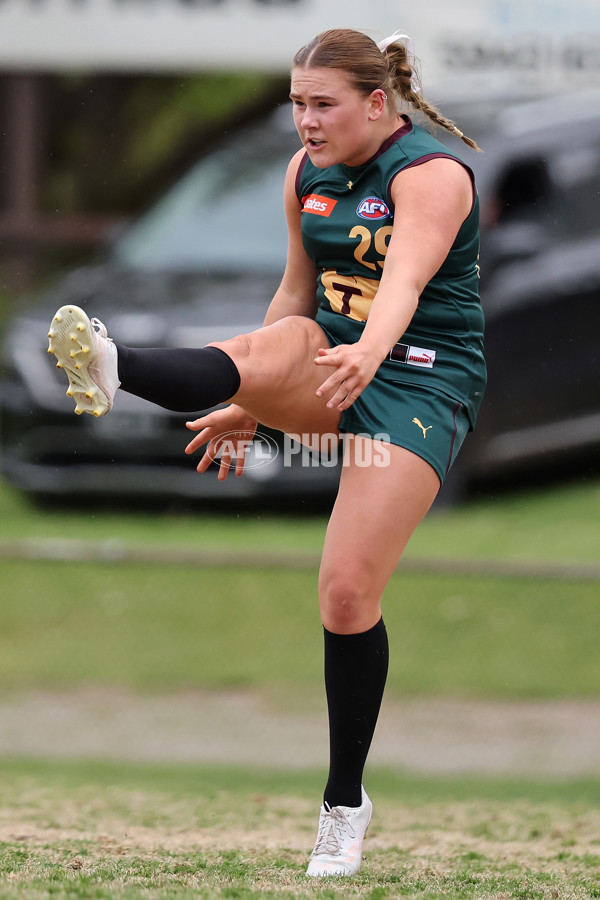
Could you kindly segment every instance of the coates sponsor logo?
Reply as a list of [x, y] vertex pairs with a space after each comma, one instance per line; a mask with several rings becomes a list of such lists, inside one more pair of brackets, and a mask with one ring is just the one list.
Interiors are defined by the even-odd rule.
[[337, 202], [337, 200], [316, 194], [311, 194], [302, 198], [303, 208], [303, 212], [307, 212], [327, 217], [330, 216]]
[[356, 211], [359, 216], [366, 219], [380, 219], [390, 216], [390, 210], [384, 201], [376, 197], [367, 197], [360, 202]]

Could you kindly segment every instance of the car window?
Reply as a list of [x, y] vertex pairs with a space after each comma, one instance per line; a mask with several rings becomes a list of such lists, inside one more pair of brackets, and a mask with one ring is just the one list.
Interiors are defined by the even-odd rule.
[[213, 153], [198, 163], [116, 243], [114, 250], [117, 262], [133, 268], [190, 271], [214, 270], [233, 271], [283, 269], [287, 247], [287, 233], [283, 205], [283, 185], [287, 165], [295, 147], [290, 136], [271, 135], [271, 147], [262, 134], [253, 141], [232, 141], [232, 146]]
[[[129, 268], [170, 271], [283, 271], [287, 249], [287, 230], [283, 207], [283, 185], [288, 162], [301, 145], [294, 128], [290, 106], [283, 105], [252, 130], [231, 136], [221, 149], [202, 159], [124, 234], [112, 248], [116, 262]], [[481, 112], [460, 108], [454, 111], [464, 128], [476, 135], [481, 132]], [[451, 145], [457, 141], [445, 132], [436, 135]]]
[[497, 214], [497, 224], [526, 220], [540, 222], [546, 229], [556, 226], [556, 198], [547, 160], [541, 157], [531, 156], [510, 162], [500, 174], [496, 188]]

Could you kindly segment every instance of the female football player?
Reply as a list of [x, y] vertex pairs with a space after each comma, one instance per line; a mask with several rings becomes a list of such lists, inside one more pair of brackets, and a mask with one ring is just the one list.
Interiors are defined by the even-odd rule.
[[378, 717], [388, 666], [388, 641], [380, 607], [383, 591], [410, 537], [432, 503], [468, 431], [473, 428], [484, 389], [483, 320], [478, 294], [478, 200], [470, 167], [405, 114], [412, 107], [473, 147], [473, 143], [424, 99], [417, 83], [410, 41], [398, 32], [379, 45], [360, 31], [341, 29], [322, 32], [295, 55], [291, 77], [292, 114], [303, 146], [290, 161], [283, 191], [289, 234], [287, 265], [261, 329], [199, 349], [133, 349], [113, 344], [102, 324], [72, 305], [58, 310], [50, 330], [50, 349], [67, 372], [78, 412], [107, 413], [118, 387], [170, 409], [187, 412], [228, 404], [186, 424], [195, 435], [187, 447], [188, 454], [207, 446], [197, 470], [204, 473], [223, 447], [219, 478], [243, 471], [244, 456], [231, 452], [232, 436], [246, 447], [259, 422], [293, 435], [310, 435], [315, 442], [332, 434], [345, 445], [339, 490], [326, 532], [319, 579], [320, 610], [324, 629], [325, 683], [329, 717], [330, 759], [317, 836], [307, 872], [310, 876], [351, 875], [360, 869], [363, 840], [373, 807], [362, 785], [363, 770]]

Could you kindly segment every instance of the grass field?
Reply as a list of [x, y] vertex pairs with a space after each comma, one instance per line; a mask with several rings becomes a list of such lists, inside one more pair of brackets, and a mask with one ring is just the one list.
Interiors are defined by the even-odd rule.
[[[187, 900], [192, 898], [392, 898], [500, 900], [600, 898], [600, 782], [420, 777], [397, 771], [370, 771], [368, 786], [376, 807], [361, 874], [347, 881], [309, 882], [303, 874], [314, 837], [322, 773], [46, 760], [0, 760], [0, 900]], [[0, 580], [0, 691], [3, 695], [95, 685], [146, 693], [240, 686], [298, 703], [320, 689], [322, 666], [314, 564], [326, 526], [323, 516], [295, 518], [253, 513], [231, 517], [36, 510], [6, 489], [0, 491]], [[597, 635], [600, 631], [600, 588], [595, 576], [583, 577], [578, 566], [598, 564], [599, 482], [498, 498], [431, 516], [414, 538], [407, 558], [423, 566], [396, 573], [386, 594], [385, 614], [392, 645], [390, 694], [495, 698], [597, 698], [600, 693]], [[218, 552], [234, 547], [257, 555], [267, 546], [275, 555], [269, 565], [237, 560], [225, 566], [190, 559], [185, 565], [161, 562], [163, 549], [198, 547]], [[57, 539], [61, 546], [106, 547], [103, 559], [70, 563], [51, 556]], [[428, 560], [495, 561], [490, 574], [466, 567], [463, 574], [428, 566]], [[127, 557], [126, 547], [151, 548], [150, 558], [142, 562]], [[534, 564], [537, 572], [526, 577], [516, 564]], [[42, 550], [38, 558], [24, 559], [28, 550]]]
[[[325, 526], [323, 517], [287, 518], [256, 514], [230, 518], [103, 513], [43, 512], [27, 507], [14, 493], [0, 492], [0, 514], [5, 549], [19, 539], [38, 549], [59, 538], [61, 547], [77, 544], [144, 547], [150, 553], [142, 563], [108, 552], [104, 560], [72, 563], [50, 559], [0, 558], [3, 597], [0, 636], [0, 689], [85, 683], [119, 685], [147, 690], [196, 686], [282, 686], [286, 692], [320, 685], [322, 667], [316, 592], [318, 552]], [[578, 574], [557, 578], [553, 568], [598, 562], [598, 515], [600, 511], [600, 483], [564, 487], [551, 493], [534, 492], [431, 516], [414, 537], [406, 562], [420, 561], [422, 570], [400, 569], [387, 588], [384, 609], [393, 649], [388, 690], [405, 694], [438, 693], [502, 697], [594, 697], [600, 695], [597, 636], [600, 632], [599, 582]], [[233, 549], [246, 557], [226, 565], [161, 563], [166, 548], [191, 549], [195, 544], [208, 554]], [[434, 560], [496, 561], [493, 573], [461, 574], [428, 569], [426, 550]], [[534, 577], [515, 574], [512, 565], [533, 562], [541, 569]], [[296, 566], [288, 561], [309, 551], [309, 563]], [[260, 551], [267, 548], [273, 559], [270, 565], [261, 564]], [[287, 554], [285, 564], [277, 564], [278, 552]]]
[[365, 862], [361, 873], [352, 879], [315, 882], [304, 877], [308, 849], [314, 837], [314, 779], [309, 772], [282, 776], [215, 769], [121, 767], [0, 763], [0, 896], [6, 900], [49, 898], [141, 900], [145, 898], [322, 898], [471, 898], [481, 900], [504, 898], [591, 898], [600, 896], [600, 788], [596, 783], [530, 784], [508, 781], [417, 779], [387, 772], [373, 775], [369, 786], [376, 801], [375, 817], [365, 844]]
[[[456, 558], [585, 563], [599, 564], [597, 526], [600, 513], [600, 479], [583, 479], [551, 490], [499, 491], [493, 496], [427, 517], [413, 537], [406, 554], [407, 559]], [[144, 546], [197, 548], [290, 551], [320, 553], [326, 526], [326, 514], [301, 514], [284, 516], [267, 511], [251, 510], [204, 514], [173, 514], [140, 510], [128, 513], [90, 509], [83, 503], [81, 510], [56, 509], [49, 511], [30, 506], [14, 491], [0, 482], [0, 540], [9, 542], [26, 539], [33, 542], [43, 540], [90, 541], [97, 545], [106, 544], [108, 553], [118, 554], [119, 548], [143, 542]]]
[[[237, 686], [258, 688], [277, 683], [288, 691], [322, 683], [320, 627], [316, 602], [316, 574], [312, 571], [268, 568], [4, 561], [0, 561], [0, 573], [5, 590], [2, 604], [0, 638], [0, 683], [4, 689], [39, 686], [58, 687], [76, 683], [119, 685], [146, 690], [199, 686], [218, 688]], [[386, 594], [385, 617], [392, 645], [389, 691], [403, 693], [439, 693], [520, 698], [531, 697], [599, 696], [600, 666], [597, 650], [600, 619], [599, 583], [567, 580], [398, 574], [393, 577]]]

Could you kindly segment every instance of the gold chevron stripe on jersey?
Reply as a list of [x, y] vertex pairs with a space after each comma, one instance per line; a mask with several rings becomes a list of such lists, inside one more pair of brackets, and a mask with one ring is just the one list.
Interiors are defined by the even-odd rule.
[[321, 281], [325, 295], [333, 311], [344, 315], [357, 321], [367, 321], [372, 302], [380, 284], [379, 279], [371, 279], [360, 276], [339, 275], [336, 270], [328, 269], [321, 273]]

